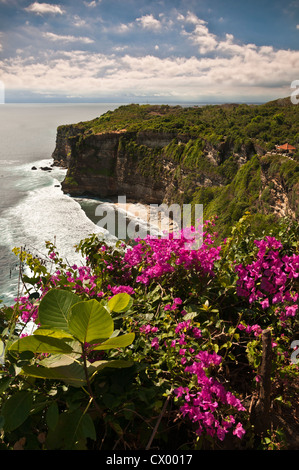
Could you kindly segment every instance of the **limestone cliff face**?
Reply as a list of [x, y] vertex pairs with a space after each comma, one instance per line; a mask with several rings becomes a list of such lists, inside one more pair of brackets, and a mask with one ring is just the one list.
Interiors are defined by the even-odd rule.
[[225, 184], [225, 178], [217, 169], [229, 156], [234, 155], [237, 168], [247, 161], [258, 150], [253, 147], [246, 149], [242, 148], [235, 154], [233, 150], [233, 142], [225, 141], [214, 145], [205, 141], [200, 142], [201, 165], [194, 166], [186, 149], [191, 148], [196, 139], [175, 132], [171, 133], [147, 131], [131, 132], [124, 130], [107, 132], [95, 134], [86, 132], [79, 125], [59, 126], [57, 133], [56, 147], [53, 153], [54, 165], [64, 166], [68, 169], [66, 177], [62, 185], [63, 191], [73, 196], [79, 196], [86, 195], [110, 199], [125, 195], [128, 200], [151, 204], [171, 203], [176, 202], [189, 202], [185, 199], [199, 186], [217, 186]]
[[54, 163], [68, 167], [67, 175], [62, 185], [62, 190], [73, 196], [86, 195], [107, 198], [111, 198], [121, 195], [126, 195], [127, 199], [150, 203], [161, 203], [164, 197], [166, 184], [170, 183], [171, 178], [161, 179], [154, 176], [150, 177], [141, 164], [143, 158], [135, 152], [128, 151], [127, 144], [131, 142], [136, 142], [136, 147], [142, 146], [144, 141], [147, 148], [161, 148], [169, 142], [170, 136], [157, 136], [152, 140], [148, 134], [143, 136], [122, 132], [107, 132], [107, 133], [87, 135], [82, 138], [82, 133], [75, 134], [70, 137], [61, 135], [57, 139], [56, 149], [53, 154]]
[[74, 125], [68, 125], [66, 126], [62, 126], [58, 127], [57, 131], [56, 140], [56, 146], [52, 156], [54, 160], [54, 165], [63, 167], [68, 168], [72, 152], [72, 148], [73, 138], [77, 137], [82, 135], [82, 128], [78, 126]]
[[267, 155], [261, 159], [261, 188], [259, 198], [265, 202], [265, 206], [268, 207], [268, 211], [278, 215], [280, 217], [289, 217], [297, 220], [299, 216], [299, 182], [292, 179], [298, 170], [298, 163], [287, 156], [277, 155], [274, 157], [271, 155]]

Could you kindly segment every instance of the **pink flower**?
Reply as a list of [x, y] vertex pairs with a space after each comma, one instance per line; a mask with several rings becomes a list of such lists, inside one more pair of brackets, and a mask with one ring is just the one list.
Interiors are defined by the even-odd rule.
[[260, 303], [263, 309], [268, 308], [269, 306], [269, 299], [266, 299], [260, 302]]
[[130, 295], [136, 294], [133, 288], [129, 286], [121, 285], [118, 286], [115, 286], [110, 288], [112, 293], [115, 295], [119, 293], [126, 293]]
[[238, 423], [235, 428], [233, 432], [233, 434], [237, 436], [238, 438], [242, 439], [243, 435], [246, 433], [241, 423]]
[[147, 335], [151, 333], [155, 333], [159, 330], [158, 329], [157, 327], [151, 327], [151, 325], [149, 324], [147, 325], [142, 325], [139, 329], [141, 333], [145, 333]]
[[291, 305], [293, 306], [288, 306], [285, 308], [286, 314], [286, 316], [295, 316], [296, 314], [297, 308], [298, 310], [298, 305]]
[[155, 349], [157, 350], [159, 347], [159, 341], [157, 337], [155, 337], [151, 342], [151, 346]]
[[223, 441], [225, 437], [227, 431], [224, 429], [220, 427], [218, 428], [217, 429], [217, 436], [219, 440]]

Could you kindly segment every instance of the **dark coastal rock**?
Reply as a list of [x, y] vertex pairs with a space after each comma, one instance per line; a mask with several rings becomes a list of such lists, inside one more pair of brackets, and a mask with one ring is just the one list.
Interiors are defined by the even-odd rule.
[[30, 169], [33, 170], [37, 170], [37, 167], [34, 166]]
[[52, 168], [47, 166], [45, 167], [41, 167], [39, 168], [43, 171], [51, 171], [52, 169]]

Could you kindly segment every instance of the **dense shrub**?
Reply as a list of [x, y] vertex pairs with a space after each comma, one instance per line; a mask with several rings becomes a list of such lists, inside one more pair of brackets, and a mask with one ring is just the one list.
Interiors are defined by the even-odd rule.
[[[82, 241], [77, 248], [85, 258], [85, 264], [69, 266], [58, 254], [54, 245], [47, 242], [49, 254], [46, 262], [22, 250], [15, 250], [21, 260], [31, 271], [31, 277], [21, 272], [25, 293], [10, 307], [3, 307], [1, 311], [2, 344], [4, 351], [1, 356], [0, 403], [1, 448], [46, 449], [141, 450], [153, 447], [164, 450], [223, 449], [285, 449], [287, 443], [273, 416], [282, 413], [290, 403], [298, 403], [298, 389], [294, 386], [299, 377], [293, 349], [298, 329], [298, 278], [299, 274], [298, 229], [295, 223], [281, 223], [279, 239], [271, 234], [257, 240], [247, 217], [243, 217], [234, 227], [229, 238], [220, 241], [214, 231], [213, 222], [207, 221], [203, 228], [203, 242], [200, 247], [193, 245], [199, 230], [192, 228], [183, 231], [179, 236], [170, 235], [160, 238], [147, 237], [130, 245], [120, 242], [111, 246], [94, 236]], [[271, 404], [271, 425], [258, 431], [252, 412], [264, 380], [261, 364], [263, 357], [263, 333], [270, 330], [272, 339]], [[27, 329], [30, 322], [34, 324], [34, 333]]]

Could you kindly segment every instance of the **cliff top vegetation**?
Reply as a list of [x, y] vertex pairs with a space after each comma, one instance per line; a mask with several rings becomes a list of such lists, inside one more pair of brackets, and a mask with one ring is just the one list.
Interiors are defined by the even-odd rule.
[[180, 134], [184, 134], [194, 138], [199, 135], [212, 143], [216, 144], [224, 139], [230, 138], [235, 141], [245, 142], [253, 139], [267, 150], [273, 149], [275, 145], [287, 142], [297, 147], [299, 140], [298, 124], [299, 114], [299, 107], [291, 103], [290, 98], [285, 98], [259, 105], [235, 104], [213, 105], [185, 107], [181, 106], [138, 104], [123, 105], [113, 111], [109, 111], [93, 120], [76, 124], [86, 132], [96, 133], [121, 130], [136, 132], [143, 130]]

